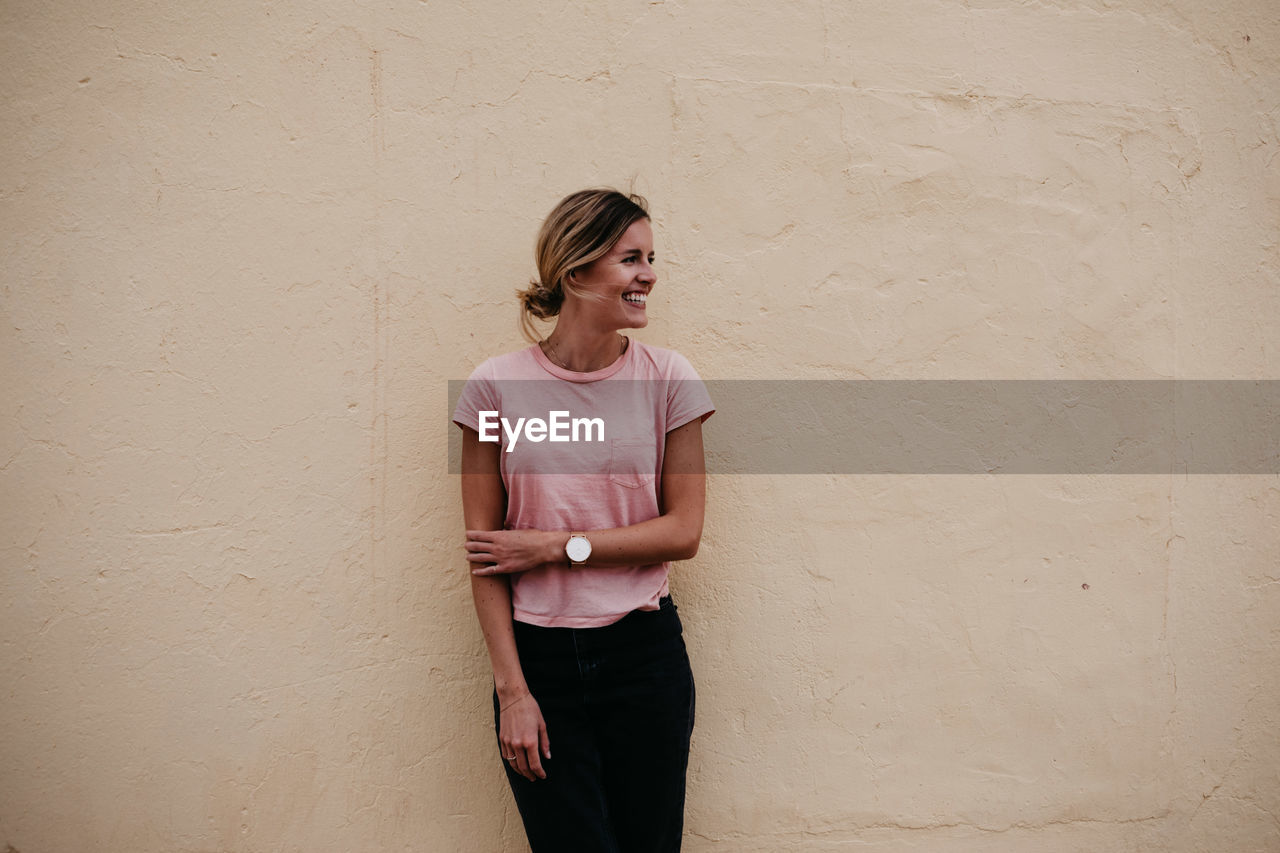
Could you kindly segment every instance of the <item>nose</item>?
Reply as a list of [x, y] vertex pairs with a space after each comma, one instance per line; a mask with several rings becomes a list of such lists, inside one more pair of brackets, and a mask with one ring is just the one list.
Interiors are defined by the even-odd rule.
[[650, 283], [656, 282], [657, 277], [656, 272], [648, 260], [642, 260], [642, 265], [639, 278]]

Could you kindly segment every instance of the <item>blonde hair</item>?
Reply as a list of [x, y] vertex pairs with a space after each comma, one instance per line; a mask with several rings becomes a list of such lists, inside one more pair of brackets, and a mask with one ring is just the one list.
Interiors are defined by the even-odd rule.
[[582, 295], [570, 281], [570, 273], [606, 255], [633, 223], [649, 217], [646, 200], [639, 195], [622, 193], [612, 188], [595, 188], [575, 192], [561, 200], [546, 218], [539, 231], [535, 250], [538, 278], [532, 279], [528, 288], [516, 291], [522, 306], [520, 321], [523, 334], [531, 341], [539, 340], [533, 318], [545, 320], [558, 315], [563, 304], [566, 290]]

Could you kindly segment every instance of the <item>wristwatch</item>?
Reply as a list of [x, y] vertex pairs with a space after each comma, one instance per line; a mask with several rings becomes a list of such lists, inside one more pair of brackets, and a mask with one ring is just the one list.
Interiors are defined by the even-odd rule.
[[583, 533], [572, 533], [565, 546], [565, 552], [572, 567], [583, 565], [589, 558], [593, 548], [589, 540]]

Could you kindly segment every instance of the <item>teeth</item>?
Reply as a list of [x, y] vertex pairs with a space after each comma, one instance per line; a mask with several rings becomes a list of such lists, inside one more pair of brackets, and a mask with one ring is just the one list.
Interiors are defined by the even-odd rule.
[[637, 293], [632, 293], [630, 294], [625, 294], [622, 298], [626, 301], [642, 305], [646, 304], [647, 298], [647, 294]]

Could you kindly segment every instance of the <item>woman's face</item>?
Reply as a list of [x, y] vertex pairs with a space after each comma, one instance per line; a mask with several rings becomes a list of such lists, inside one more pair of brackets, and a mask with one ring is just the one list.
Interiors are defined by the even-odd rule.
[[[582, 320], [613, 329], [642, 328], [647, 325], [646, 302], [648, 295], [656, 283], [656, 274], [652, 265], [654, 260], [652, 227], [647, 219], [638, 219], [628, 228], [606, 255], [575, 272], [572, 281], [596, 298], [581, 299], [578, 307]], [[575, 299], [570, 291], [565, 298]]]

